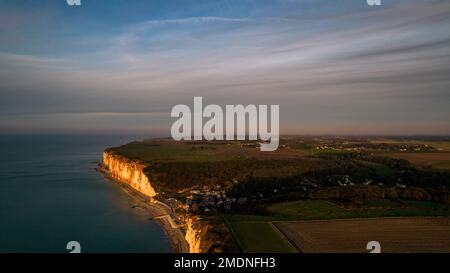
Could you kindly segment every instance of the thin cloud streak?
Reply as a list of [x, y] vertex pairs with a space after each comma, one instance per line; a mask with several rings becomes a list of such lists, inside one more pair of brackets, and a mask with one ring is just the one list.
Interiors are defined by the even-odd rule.
[[[450, 21], [449, 17], [450, 3], [441, 1], [408, 1], [408, 4], [384, 5], [382, 9], [350, 9], [314, 19], [310, 16], [281, 18], [274, 8], [273, 17], [229, 17], [207, 16], [148, 20], [122, 28], [106, 39], [103, 45], [85, 53], [69, 54], [63, 57], [33, 56], [4, 52], [0, 56], [0, 70], [0, 92], [5, 99], [0, 103], [2, 114], [42, 115], [48, 113], [88, 113], [79, 117], [77, 126], [81, 128], [94, 113], [127, 113], [168, 112], [175, 103], [191, 104], [193, 96], [203, 95], [208, 103], [281, 104], [281, 124], [290, 124], [286, 131], [298, 130], [300, 134], [302, 126], [295, 126], [296, 121], [319, 131], [337, 127], [358, 131], [369, 123], [383, 131], [428, 132], [450, 132], [450, 125], [444, 126], [450, 118], [450, 81], [447, 75], [450, 70]], [[155, 123], [165, 127], [171, 121], [162, 115]], [[112, 125], [113, 114], [98, 115]], [[123, 114], [124, 118], [134, 119], [133, 115]], [[121, 127], [127, 124], [117, 122], [114, 126]], [[58, 127], [60, 121], [55, 121], [54, 126]]]

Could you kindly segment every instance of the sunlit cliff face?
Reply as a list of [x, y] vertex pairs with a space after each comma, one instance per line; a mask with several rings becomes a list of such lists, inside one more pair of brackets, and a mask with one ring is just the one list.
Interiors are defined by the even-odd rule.
[[[111, 176], [128, 184], [133, 188], [143, 194], [150, 197], [156, 196], [156, 193], [150, 182], [144, 172], [144, 168], [142, 164], [109, 152], [103, 152], [103, 163], [109, 170]], [[202, 227], [197, 218], [186, 217], [184, 220], [186, 224], [186, 233], [185, 238], [189, 246], [189, 253], [198, 253], [202, 252], [201, 248], [202, 236], [206, 231], [206, 227]]]
[[103, 164], [108, 168], [110, 172], [113, 177], [129, 184], [133, 188], [141, 193], [150, 197], [156, 196], [156, 193], [154, 189], [151, 185], [147, 177], [144, 173], [142, 164], [137, 162], [133, 162], [125, 158], [104, 151], [103, 156]]
[[185, 221], [187, 226], [185, 238], [189, 245], [189, 252], [192, 253], [200, 253], [201, 235], [201, 230], [199, 229], [194, 228], [194, 220], [188, 217]]

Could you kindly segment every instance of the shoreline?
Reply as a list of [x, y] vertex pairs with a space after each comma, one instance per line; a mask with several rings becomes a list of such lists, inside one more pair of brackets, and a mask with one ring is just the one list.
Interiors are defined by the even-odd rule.
[[110, 172], [103, 166], [105, 165], [99, 163], [96, 169], [99, 172], [108, 180], [119, 185], [125, 192], [139, 203], [136, 207], [142, 208], [149, 213], [149, 220], [152, 220], [160, 226], [168, 238], [172, 251], [176, 253], [189, 253], [189, 245], [185, 238], [186, 231], [184, 224], [178, 224], [179, 220], [175, 215], [170, 207], [166, 204], [153, 198], [144, 195], [131, 187], [125, 182], [111, 176]]

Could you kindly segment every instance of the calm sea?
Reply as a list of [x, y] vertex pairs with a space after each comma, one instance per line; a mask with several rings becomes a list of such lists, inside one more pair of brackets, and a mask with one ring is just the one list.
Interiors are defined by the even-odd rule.
[[161, 228], [141, 210], [133, 207], [135, 201], [116, 184], [106, 180], [94, 169], [102, 157], [102, 152], [106, 147], [115, 146], [141, 138], [120, 136], [41, 136], [0, 136], [0, 252], [68, 252], [65, 245], [70, 241], [78, 241], [81, 245], [81, 252], [170, 252], [169, 242]]

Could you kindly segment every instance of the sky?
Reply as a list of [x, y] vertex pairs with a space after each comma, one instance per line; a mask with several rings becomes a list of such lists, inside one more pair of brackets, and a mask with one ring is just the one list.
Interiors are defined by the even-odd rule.
[[450, 0], [382, 0], [383, 6], [368, 6], [365, 0], [215, 0], [208, 1], [190, 0], [141, 1], [135, 0], [82, 0], [82, 6], [68, 6], [65, 0], [0, 0], [0, 133], [93, 132], [143, 132], [169, 134], [172, 121], [169, 111], [176, 104], [193, 105], [193, 96], [203, 96], [204, 104], [280, 104], [280, 128], [282, 134], [429, 134], [450, 135]]

